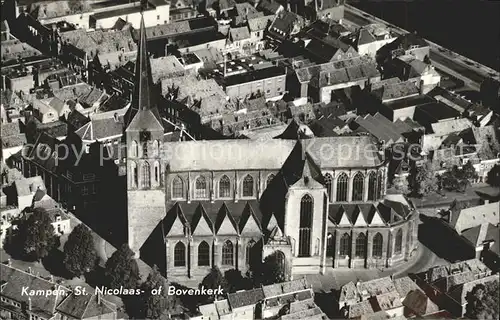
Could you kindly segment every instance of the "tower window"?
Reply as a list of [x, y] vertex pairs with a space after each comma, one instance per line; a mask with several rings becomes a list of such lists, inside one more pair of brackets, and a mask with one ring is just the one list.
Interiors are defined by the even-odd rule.
[[325, 182], [327, 190], [328, 198], [330, 200], [332, 193], [332, 179], [331, 175], [327, 173], [325, 176]]
[[300, 210], [300, 221], [299, 234], [299, 257], [306, 257], [311, 255], [311, 240], [312, 218], [313, 204], [313, 200], [310, 195], [306, 195], [301, 199]]
[[134, 141], [136, 140], [132, 141], [131, 146], [130, 156], [133, 157], [138, 157], [138, 145], [136, 141]]
[[156, 161], [154, 165], [155, 177], [155, 182], [158, 183], [160, 178], [159, 179], [160, 173], [160, 167], [158, 162]]
[[145, 162], [143, 162], [141, 169], [142, 176], [141, 183], [141, 188], [150, 188], [151, 186], [151, 169], [149, 163]]

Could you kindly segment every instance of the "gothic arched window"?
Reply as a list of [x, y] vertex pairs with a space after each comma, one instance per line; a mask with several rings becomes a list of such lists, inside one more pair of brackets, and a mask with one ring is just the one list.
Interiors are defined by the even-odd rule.
[[159, 142], [156, 140], [154, 140], [152, 144], [152, 151], [154, 157], [155, 155], [155, 157], [159, 155]]
[[225, 176], [222, 176], [219, 182], [219, 197], [225, 198], [230, 197], [230, 180], [228, 176], [224, 175]]
[[378, 173], [377, 186], [377, 191], [376, 195], [377, 199], [380, 199], [382, 197], [383, 185], [384, 181], [383, 176], [383, 171], [381, 171]]
[[266, 183], [266, 187], [270, 185], [270, 184], [274, 178], [275, 176], [274, 174], [270, 174], [267, 178]]
[[414, 222], [410, 221], [408, 227], [408, 233], [407, 235], [408, 241], [407, 240], [409, 247], [412, 247], [413, 245], [413, 223]]
[[133, 187], [137, 187], [138, 185], [138, 169], [136, 163], [133, 161], [130, 162], [131, 175], [132, 183]]
[[199, 244], [198, 249], [198, 266], [209, 266], [210, 264], [210, 248], [209, 244], [205, 241], [203, 241]]
[[154, 165], [154, 170], [155, 182], [158, 183], [159, 183], [160, 179], [160, 166], [158, 161], [156, 161]]
[[183, 183], [182, 179], [178, 176], [176, 177], [175, 177], [172, 183], [172, 198], [183, 198], [184, 196], [184, 192]]
[[281, 251], [279, 250], [275, 252], [276, 262], [277, 265], [280, 270], [284, 271], [285, 269], [285, 262], [286, 264], [285, 254]]
[[151, 168], [148, 162], [143, 162], [141, 168], [141, 175], [142, 173], [141, 182], [141, 187], [144, 188], [150, 188], [151, 186]]
[[379, 233], [377, 233], [373, 238], [372, 255], [373, 257], [380, 258], [382, 257], [383, 249], [383, 236]]
[[204, 176], [200, 176], [196, 179], [195, 184], [195, 198], [206, 198], [207, 196], [207, 184], [206, 180]]
[[313, 206], [313, 200], [310, 195], [306, 195], [301, 198], [300, 208], [299, 245], [299, 251], [298, 253], [299, 257], [306, 257], [311, 255], [310, 251], [311, 249], [311, 230], [312, 226]]
[[256, 244], [254, 240], [252, 240], [247, 244], [246, 249], [246, 264], [249, 265], [254, 261], [253, 252], [255, 248], [254, 249], [255, 244]]
[[351, 239], [350, 235], [348, 233], [344, 233], [341, 238], [340, 241], [340, 248], [339, 253], [341, 256], [345, 256], [350, 255]]
[[332, 180], [333, 180], [330, 174], [328, 172], [325, 176], [325, 182], [327, 190], [328, 198], [330, 200], [331, 200], [332, 192]]
[[180, 242], [179, 242], [175, 245], [174, 252], [174, 266], [176, 267], [185, 266], [186, 264], [186, 249], [184, 243]]
[[377, 199], [377, 185], [378, 187], [377, 180], [377, 175], [375, 172], [371, 172], [369, 175], [368, 190], [368, 201], [373, 201]]
[[131, 144], [131, 148], [130, 155], [132, 157], [138, 157], [138, 145], [136, 141], [134, 139]]
[[360, 258], [364, 258], [366, 254], [366, 237], [364, 233], [360, 233], [356, 239], [355, 256]]
[[337, 188], [336, 201], [347, 201], [348, 185], [348, 178], [347, 174], [343, 173], [337, 178]]
[[363, 192], [364, 178], [363, 173], [359, 172], [354, 176], [353, 180], [352, 199], [352, 201], [362, 201], [363, 199]]
[[232, 242], [229, 240], [227, 240], [224, 244], [222, 250], [222, 265], [227, 265], [232, 266], [234, 263], [234, 248]]
[[326, 255], [329, 257], [333, 257], [334, 255], [334, 236], [330, 233], [328, 233], [327, 238], [327, 246]]
[[396, 234], [395, 245], [395, 254], [401, 254], [402, 250], [402, 246], [403, 234], [402, 229], [399, 229]]
[[243, 183], [243, 196], [246, 197], [252, 197], [254, 192], [254, 180], [252, 176], [248, 175], [244, 178]]

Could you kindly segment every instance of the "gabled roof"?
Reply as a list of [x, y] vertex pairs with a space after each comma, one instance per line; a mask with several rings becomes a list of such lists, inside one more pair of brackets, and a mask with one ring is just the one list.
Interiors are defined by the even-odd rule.
[[496, 202], [463, 209], [458, 213], [454, 214], [450, 223], [455, 229], [459, 234], [466, 230], [473, 227], [478, 226], [484, 223], [489, 223], [493, 225], [498, 225], [499, 221], [500, 213], [500, 202]]
[[265, 30], [273, 19], [275, 15], [269, 15], [265, 16], [252, 18], [248, 20], [248, 25], [250, 32], [255, 32]]
[[230, 36], [230, 38], [233, 42], [235, 41], [239, 41], [247, 39], [251, 38], [250, 37], [250, 35], [248, 27], [244, 26], [244, 27], [235, 28], [231, 28], [229, 32]]
[[177, 217], [180, 217], [183, 222], [191, 227], [193, 233], [202, 216], [206, 219], [210, 227], [217, 234], [226, 217], [236, 232], [243, 230], [249, 219], [251, 214], [260, 228], [262, 225], [262, 215], [258, 201], [254, 200], [234, 202], [230, 201], [226, 202], [217, 200], [213, 202], [208, 201], [195, 201], [190, 203], [184, 202], [173, 202], [167, 203], [167, 212], [163, 221], [164, 231], [167, 235]]
[[230, 305], [232, 309], [253, 305], [257, 304], [259, 302], [264, 299], [264, 293], [262, 288], [258, 288], [250, 290], [245, 290], [240, 292], [232, 293], [228, 294], [228, 300]]
[[57, 311], [58, 311], [68, 316], [71, 316], [77, 319], [87, 319], [97, 317], [105, 317], [112, 313], [116, 313], [117, 306], [110, 302], [105, 300], [101, 297], [97, 295], [93, 294], [89, 295], [82, 295], [71, 294], [57, 307]]
[[26, 305], [31, 301], [32, 312], [42, 314], [46, 318], [51, 318], [55, 313], [57, 305], [61, 302], [65, 295], [34, 295], [30, 296], [23, 294], [23, 288], [28, 288], [28, 290], [42, 290], [46, 292], [56, 289], [69, 293], [69, 289], [60, 285], [41, 278], [34, 275], [0, 263], [0, 273], [2, 277], [1, 295]]
[[215, 230], [218, 234], [220, 230], [221, 232], [221, 227], [225, 221], [229, 221], [234, 229], [235, 233], [239, 233], [238, 226], [233, 218], [231, 213], [225, 203], [226, 202], [223, 202], [221, 207], [220, 208], [215, 221]]
[[403, 305], [408, 308], [418, 316], [423, 316], [435, 313], [439, 311], [439, 307], [426, 296], [425, 293], [420, 290], [414, 290], [409, 292], [407, 296], [404, 298]]
[[199, 223], [204, 219], [208, 225], [208, 226], [212, 232], [213, 233], [215, 233], [213, 223], [210, 218], [207, 214], [202, 204], [200, 202], [199, 205], [196, 210], [195, 213], [192, 218], [191, 222], [192, 232], [196, 232], [195, 231]]

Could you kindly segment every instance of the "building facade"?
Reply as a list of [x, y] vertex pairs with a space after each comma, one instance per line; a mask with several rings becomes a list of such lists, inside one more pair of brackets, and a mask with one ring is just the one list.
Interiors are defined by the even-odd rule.
[[217, 140], [161, 143], [162, 126], [158, 118], [158, 110], [152, 99], [151, 68], [145, 54], [146, 41], [143, 26], [136, 70], [136, 87], [127, 123], [128, 236], [131, 249], [149, 264], [156, 264], [169, 277], [179, 281], [203, 278], [215, 264], [223, 271], [235, 269], [245, 272], [269, 255], [274, 255], [289, 278], [299, 274], [324, 273], [328, 267], [364, 268], [392, 266], [409, 257], [416, 247], [417, 214], [412, 205], [402, 196], [386, 196], [387, 164], [375, 140], [368, 136], [345, 136], [297, 140], [273, 139], [265, 141], [245, 140]]

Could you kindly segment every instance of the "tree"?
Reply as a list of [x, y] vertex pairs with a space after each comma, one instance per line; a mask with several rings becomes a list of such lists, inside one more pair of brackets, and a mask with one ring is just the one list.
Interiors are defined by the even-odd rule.
[[220, 287], [225, 291], [223, 292], [228, 292], [230, 288], [226, 280], [217, 266], [213, 266], [207, 276], [205, 276], [200, 285], [207, 289], [217, 289]]
[[460, 177], [461, 179], [465, 179], [469, 181], [472, 181], [478, 179], [478, 174], [471, 161], [468, 161], [462, 168], [460, 171]]
[[402, 194], [406, 194], [410, 192], [409, 187], [408, 180], [405, 178], [394, 178], [393, 183], [395, 190]]
[[271, 284], [284, 282], [286, 279], [285, 271], [283, 267], [280, 262], [280, 258], [276, 252], [267, 256], [264, 260], [262, 267], [262, 283], [265, 285], [269, 285]]
[[42, 208], [36, 208], [33, 212], [29, 214], [28, 218], [20, 221], [17, 232], [14, 237], [14, 244], [13, 248], [21, 248], [24, 257], [30, 260], [35, 260], [39, 261], [49, 255], [49, 253], [59, 245], [59, 239], [55, 232], [50, 215]]
[[472, 319], [499, 319], [499, 285], [498, 281], [492, 281], [482, 284], [476, 285], [466, 296], [467, 303], [465, 317]]
[[109, 287], [114, 289], [122, 287], [124, 288], [131, 289], [136, 288], [140, 279], [139, 269], [136, 261], [134, 258], [134, 252], [129, 248], [128, 244], [123, 244], [107, 261], [105, 267], [105, 276], [108, 282]]
[[[155, 265], [152, 270], [147, 279], [142, 285], [141, 288], [144, 293], [141, 297], [143, 314], [141, 318], [154, 319], [169, 319], [170, 315], [182, 312], [182, 308], [180, 308], [180, 302], [176, 296], [167, 295], [168, 283], [166, 279], [162, 277], [156, 265]], [[156, 294], [153, 290], [160, 292]]]
[[97, 252], [95, 248], [92, 234], [89, 228], [82, 224], [76, 226], [69, 236], [67, 241], [64, 246], [64, 259], [63, 261], [66, 268], [71, 274], [78, 277], [93, 270], [95, 266], [97, 258]]
[[487, 178], [487, 183], [495, 187], [500, 187], [500, 165], [496, 164], [488, 173]]
[[432, 192], [437, 190], [438, 186], [438, 179], [435, 175], [430, 162], [428, 162], [422, 166], [417, 167], [413, 166], [408, 177], [408, 181], [409, 187], [411, 191], [414, 195], [424, 196]]

